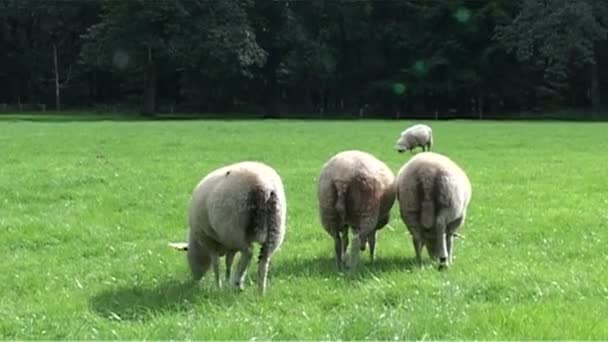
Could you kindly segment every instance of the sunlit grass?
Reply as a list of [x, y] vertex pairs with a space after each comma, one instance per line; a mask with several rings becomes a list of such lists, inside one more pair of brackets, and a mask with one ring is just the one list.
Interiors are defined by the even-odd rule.
[[[385, 121], [326, 122], [298, 121], [149, 121], [7, 120], [0, 119], [1, 170], [0, 175], [0, 250], [0, 336], [6, 339], [407, 339], [605, 339], [608, 335], [608, 189], [607, 124], [457, 122], [429, 122], [435, 133], [435, 150], [453, 157], [469, 174], [474, 189], [468, 219], [455, 246], [455, 266], [441, 273], [430, 267], [420, 270], [412, 266], [413, 249], [395, 205], [389, 228], [379, 234], [376, 264], [371, 265], [365, 253], [358, 274], [350, 277], [335, 272], [332, 241], [319, 225], [316, 200], [316, 181], [322, 164], [338, 150], [361, 149], [375, 154], [396, 172], [411, 154], [396, 154], [391, 147], [408, 122]], [[167, 247], [167, 242], [183, 240], [186, 230], [186, 209], [192, 189], [201, 177], [218, 166], [246, 159], [261, 160], [275, 167], [284, 179], [288, 200], [288, 230], [285, 242], [273, 258], [267, 295], [260, 298], [254, 284], [256, 263], [249, 271], [251, 282], [243, 293], [215, 289], [209, 277], [197, 287], [188, 286], [189, 275], [184, 255]]]

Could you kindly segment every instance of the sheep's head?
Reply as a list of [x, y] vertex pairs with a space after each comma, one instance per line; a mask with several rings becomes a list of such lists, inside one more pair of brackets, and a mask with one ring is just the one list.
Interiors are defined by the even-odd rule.
[[397, 141], [395, 146], [393, 147], [398, 151], [396, 152], [402, 153], [407, 151], [410, 147], [406, 140], [405, 135], [404, 137], [403, 133]]
[[435, 260], [438, 260], [439, 250], [437, 242], [437, 239], [434, 237], [430, 238], [426, 238], [424, 243], [426, 247], [430, 257]]
[[394, 148], [396, 149], [398, 153], [402, 153], [406, 152], [409, 148], [403, 144], [396, 144]]
[[445, 249], [447, 242], [447, 237], [445, 234], [442, 241], [442, 237], [437, 236], [437, 234], [432, 230], [425, 230], [423, 234], [424, 245], [425, 245], [430, 257], [435, 260], [439, 262], [439, 270], [446, 268], [448, 263], [447, 256], [441, 257], [442, 252], [446, 253]]

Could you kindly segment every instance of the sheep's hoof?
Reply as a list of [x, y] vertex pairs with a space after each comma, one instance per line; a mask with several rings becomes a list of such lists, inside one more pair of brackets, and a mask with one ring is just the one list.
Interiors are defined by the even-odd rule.
[[238, 280], [235, 280], [231, 282], [232, 287], [236, 290], [239, 291], [243, 291], [244, 289], [244, 284]]
[[202, 277], [198, 279], [192, 276], [186, 282], [187, 285], [192, 287], [196, 287], [201, 285], [201, 281], [200, 281]]
[[347, 266], [347, 269], [349, 273], [354, 273], [356, 271], [358, 264], [357, 262], [351, 261], [350, 261]]

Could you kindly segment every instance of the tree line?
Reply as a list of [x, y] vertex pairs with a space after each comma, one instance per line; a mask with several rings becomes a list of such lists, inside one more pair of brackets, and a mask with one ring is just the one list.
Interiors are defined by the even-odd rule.
[[147, 116], [161, 112], [248, 112], [268, 115], [295, 114], [424, 117], [493, 117], [523, 112], [534, 113], [563, 109], [586, 109], [582, 115], [597, 117], [608, 100], [600, 95], [608, 90], [608, 0], [413, 0], [392, 1], [284, 0], [106, 0], [0, 0], [0, 108], [44, 107], [51, 109], [135, 108]]

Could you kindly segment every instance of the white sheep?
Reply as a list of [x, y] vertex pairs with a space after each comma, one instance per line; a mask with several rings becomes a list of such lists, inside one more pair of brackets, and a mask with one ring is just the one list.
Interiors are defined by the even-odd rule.
[[402, 153], [408, 150], [412, 151], [417, 147], [422, 147], [423, 152], [426, 150], [430, 151], [433, 144], [433, 139], [432, 130], [429, 126], [422, 124], [417, 124], [408, 128], [402, 132], [394, 148], [400, 153]]
[[357, 264], [360, 250], [365, 250], [366, 242], [369, 246], [370, 258], [373, 263], [376, 238], [376, 231], [384, 227], [390, 219], [390, 211], [395, 201], [395, 178], [393, 172], [382, 162], [370, 154], [362, 151], [351, 150], [338, 153], [325, 163], [320, 174], [318, 186], [318, 202], [321, 222], [324, 228], [333, 238], [338, 269], [342, 271], [345, 261], [345, 255], [348, 245], [349, 226], [355, 231], [351, 251], [349, 266], [353, 271]]
[[[219, 257], [226, 255], [226, 281], [230, 281], [231, 266], [236, 252], [241, 252], [237, 272], [230, 283], [243, 290], [245, 276], [253, 254], [253, 242], [261, 243], [258, 271], [258, 282], [259, 288], [263, 294], [266, 288], [268, 268], [271, 256], [283, 242], [286, 226], [286, 199], [281, 178], [273, 168], [260, 162], [246, 161], [222, 167], [213, 171], [203, 178], [193, 191], [189, 212], [188, 244], [181, 249], [187, 251], [187, 257], [194, 281], [201, 280], [212, 264], [217, 286], [221, 287], [219, 268]], [[180, 249], [180, 245], [175, 243], [174, 247]]]
[[421, 265], [421, 250], [425, 245], [431, 257], [440, 260], [440, 270], [453, 262], [453, 241], [457, 229], [464, 223], [468, 206], [472, 195], [472, 190], [470, 182], [466, 174], [457, 164], [447, 157], [437, 153], [429, 152], [422, 152], [409, 160], [399, 171], [397, 175], [397, 199], [399, 204], [401, 217], [412, 237], [418, 264]]

